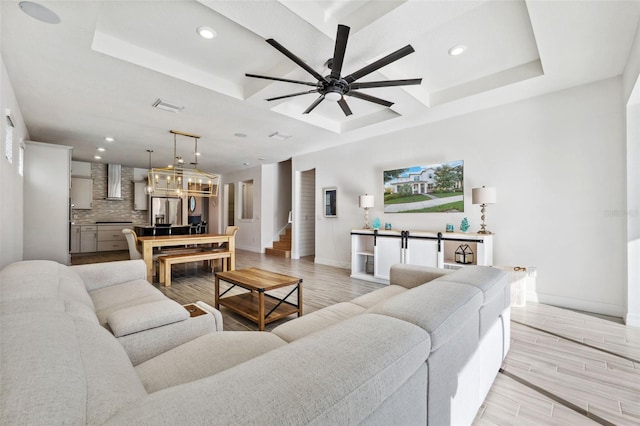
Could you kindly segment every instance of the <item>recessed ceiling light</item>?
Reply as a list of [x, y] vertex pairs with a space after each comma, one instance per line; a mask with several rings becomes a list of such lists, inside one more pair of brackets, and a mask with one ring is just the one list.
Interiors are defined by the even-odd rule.
[[463, 45], [456, 45], [458, 46], [451, 47], [448, 51], [448, 53], [452, 56], [457, 56], [465, 52], [467, 48], [467, 46]]
[[216, 31], [211, 28], [212, 27], [205, 26], [201, 26], [197, 28], [197, 32], [201, 37], [209, 40], [215, 38], [217, 35]]
[[243, 163], [245, 166], [249, 166], [251, 164], [249, 162], [245, 162]]
[[106, 138], [105, 136], [105, 141], [109, 142], [113, 142], [116, 140], [112, 137], [107, 136]]
[[100, 160], [102, 157], [98, 155], [96, 155], [95, 154], [94, 159]]
[[266, 159], [263, 157], [259, 157], [258, 159], [259, 161], [263, 161]]
[[105, 152], [105, 148], [101, 147], [98, 147], [97, 150], [101, 152]]
[[61, 21], [60, 17], [54, 12], [46, 7], [34, 2], [26, 1], [19, 2], [19, 6], [23, 12], [35, 19], [45, 23], [56, 24], [60, 23]]

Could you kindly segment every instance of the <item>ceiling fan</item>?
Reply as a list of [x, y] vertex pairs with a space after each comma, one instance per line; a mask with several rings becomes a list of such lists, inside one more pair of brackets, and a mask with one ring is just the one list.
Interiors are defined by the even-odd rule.
[[338, 25], [334, 54], [332, 58], [327, 61], [327, 65], [331, 70], [329, 75], [323, 76], [308, 65], [300, 58], [273, 39], [266, 39], [267, 42], [314, 77], [318, 82], [309, 82], [245, 73], [247, 77], [257, 78], [312, 86], [315, 89], [266, 99], [267, 101], [271, 101], [313, 93], [321, 94], [303, 113], [308, 114], [325, 99], [336, 101], [346, 116], [353, 114], [344, 97], [349, 96], [389, 107], [394, 103], [357, 91], [360, 89], [421, 84], [422, 78], [397, 80], [362, 82], [356, 82], [361, 78], [373, 72], [414, 52], [413, 46], [408, 45], [344, 77], [341, 76], [342, 69], [350, 27], [343, 25]]

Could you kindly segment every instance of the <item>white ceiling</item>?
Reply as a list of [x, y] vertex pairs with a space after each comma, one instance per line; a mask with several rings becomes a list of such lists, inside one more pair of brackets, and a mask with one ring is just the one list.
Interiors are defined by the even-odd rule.
[[[221, 173], [280, 161], [310, 152], [582, 84], [622, 74], [639, 21], [640, 1], [459, 1], [413, 0], [303, 1], [299, 0], [261, 1], [184, 0], [166, 1], [40, 1], [61, 17], [60, 25], [41, 23], [20, 11], [17, 1], [0, 1], [2, 55], [32, 140], [74, 146], [74, 160], [92, 161], [98, 147], [106, 148], [101, 161], [139, 167], [148, 167], [147, 149], [153, 149], [153, 167], [172, 163], [173, 141], [170, 129], [199, 134], [200, 169]], [[247, 78], [245, 72], [313, 82], [314, 78], [263, 40], [272, 37], [323, 75], [329, 72], [323, 65], [333, 54], [337, 24], [349, 25], [351, 29], [342, 75], [346, 75], [410, 43], [416, 52], [358, 81], [410, 78], [424, 78], [420, 86], [367, 89], [361, 91], [396, 103], [389, 108], [350, 97], [346, 98], [354, 114], [346, 118], [337, 104], [326, 100], [306, 116], [301, 113], [318, 97], [316, 93], [270, 102], [263, 99], [311, 89], [307, 86]], [[185, 107], [178, 114], [151, 107], [157, 98]], [[191, 139], [178, 139], [178, 154], [191, 160], [194, 149]], [[202, 24], [216, 29], [218, 37], [206, 41], [195, 33]], [[454, 58], [446, 52], [459, 43], [469, 47], [464, 54]], [[291, 136], [288, 140], [277, 140], [267, 137], [276, 131]], [[114, 136], [115, 142], [105, 142], [104, 136]]]

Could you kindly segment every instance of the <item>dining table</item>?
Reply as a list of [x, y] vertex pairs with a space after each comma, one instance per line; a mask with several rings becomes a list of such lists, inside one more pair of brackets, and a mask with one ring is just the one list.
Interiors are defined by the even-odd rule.
[[191, 234], [187, 235], [144, 236], [137, 237], [141, 248], [142, 257], [147, 266], [147, 280], [153, 284], [153, 249], [155, 248], [185, 246], [195, 246], [227, 243], [227, 246], [230, 253], [229, 266], [229, 270], [235, 270], [235, 236], [224, 234]]

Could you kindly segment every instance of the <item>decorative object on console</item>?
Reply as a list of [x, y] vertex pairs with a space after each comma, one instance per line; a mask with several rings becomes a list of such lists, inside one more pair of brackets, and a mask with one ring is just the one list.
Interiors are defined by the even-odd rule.
[[385, 230], [391, 230], [392, 228], [392, 227], [391, 223], [387, 223], [389, 222], [385, 223]]
[[[467, 233], [470, 226], [467, 217], [464, 217], [462, 221], [461, 220], [460, 231]], [[453, 230], [453, 225], [451, 231], [452, 232]]]
[[465, 264], [469, 264], [473, 263], [474, 259], [474, 254], [470, 247], [466, 244], [462, 244], [456, 249], [455, 254], [455, 259], [456, 263]]
[[379, 218], [374, 218], [373, 222], [372, 223], [373, 229], [380, 229], [381, 223]]
[[428, 165], [423, 165], [383, 171], [384, 195], [384, 213], [453, 213], [464, 212], [464, 162], [460, 160], [451, 162]]
[[446, 232], [454, 232], [454, 225], [452, 224], [446, 224]]
[[359, 207], [364, 208], [365, 212], [365, 222], [364, 229], [370, 229], [369, 220], [369, 209], [374, 207], [374, 196], [372, 195], [365, 194], [359, 196]]
[[486, 229], [485, 218], [485, 208], [487, 204], [496, 204], [496, 187], [487, 187], [483, 186], [480, 188], [472, 188], [472, 204], [481, 204], [481, 221], [482, 219], [481, 230], [477, 233], [482, 234], [492, 234], [492, 232]]
[[[155, 195], [166, 196], [171, 196], [196, 195], [204, 197], [217, 197], [220, 176], [213, 174], [201, 171], [197, 167], [199, 154], [197, 144], [200, 136], [173, 130], [169, 130], [174, 136], [174, 160], [173, 164], [165, 168], [154, 168], [149, 170], [148, 177], [148, 181], [152, 191]], [[185, 168], [183, 158], [177, 155], [177, 150], [176, 143], [177, 135], [186, 136], [195, 140], [195, 158], [191, 165], [194, 165], [193, 169]]]

